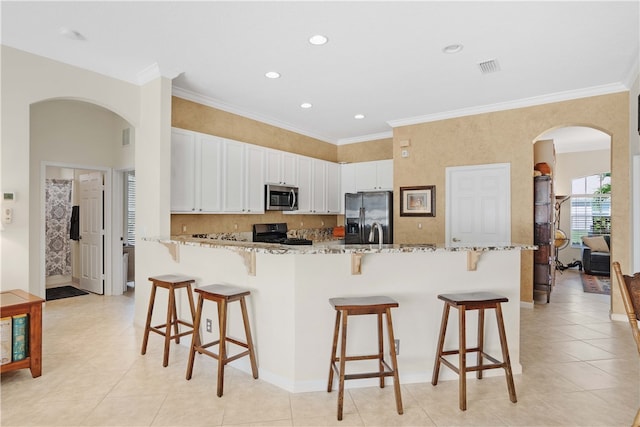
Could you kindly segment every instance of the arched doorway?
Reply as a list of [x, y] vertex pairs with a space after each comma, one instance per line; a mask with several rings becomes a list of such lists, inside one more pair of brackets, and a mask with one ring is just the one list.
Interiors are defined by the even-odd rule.
[[[559, 231], [554, 233], [554, 243], [556, 247], [552, 252], [554, 259], [552, 263], [553, 274], [561, 274], [565, 268], [582, 269], [582, 246], [581, 235], [591, 233], [596, 214], [589, 209], [580, 210], [580, 203], [585, 201], [576, 196], [582, 192], [577, 186], [581, 181], [590, 182], [592, 177], [611, 176], [611, 138], [609, 134], [595, 128], [584, 126], [563, 126], [544, 132], [534, 142], [534, 163], [544, 162], [550, 165], [553, 182], [553, 191], [555, 200], [553, 216], [554, 229]], [[584, 212], [584, 224], [580, 223], [578, 216]], [[611, 221], [610, 208], [606, 213], [607, 221]], [[594, 189], [582, 190], [591, 193]]]
[[[39, 187], [33, 194], [40, 194], [40, 208], [36, 211], [39, 216], [41, 247], [40, 278], [40, 286], [43, 296], [45, 292], [47, 271], [46, 263], [48, 246], [45, 230], [45, 201], [44, 192], [48, 171], [56, 168], [71, 171], [71, 181], [73, 182], [73, 171], [87, 170], [100, 171], [104, 176], [104, 200], [103, 204], [104, 232], [103, 240], [100, 244], [101, 253], [98, 259], [100, 280], [104, 281], [104, 294], [111, 295], [121, 294], [123, 289], [123, 253], [121, 241], [123, 234], [123, 202], [117, 199], [123, 197], [123, 189], [117, 187], [118, 178], [122, 170], [133, 169], [134, 159], [134, 145], [131, 138], [123, 141], [123, 135], [132, 133], [132, 126], [120, 116], [109, 110], [89, 102], [65, 99], [55, 99], [35, 103], [30, 106], [30, 162], [33, 176], [40, 176], [33, 185]], [[80, 279], [78, 265], [82, 264], [81, 253], [76, 242], [70, 244], [72, 252], [71, 258], [72, 281], [77, 283]], [[79, 201], [76, 196], [71, 203]]]

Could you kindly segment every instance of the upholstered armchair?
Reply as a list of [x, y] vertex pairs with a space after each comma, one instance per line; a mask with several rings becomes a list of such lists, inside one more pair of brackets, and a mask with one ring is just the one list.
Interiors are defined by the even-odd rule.
[[602, 236], [595, 236], [583, 237], [583, 241], [584, 247], [582, 251], [582, 262], [584, 270], [587, 274], [604, 275], [610, 275], [610, 235], [604, 235]]

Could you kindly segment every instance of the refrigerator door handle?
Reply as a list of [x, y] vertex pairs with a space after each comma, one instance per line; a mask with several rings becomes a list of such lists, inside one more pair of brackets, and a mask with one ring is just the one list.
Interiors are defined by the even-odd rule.
[[364, 231], [365, 225], [365, 211], [364, 207], [360, 207], [359, 212], [359, 221], [360, 225], [359, 229], [360, 235], [360, 240], [361, 244], [365, 244], [365, 229]]

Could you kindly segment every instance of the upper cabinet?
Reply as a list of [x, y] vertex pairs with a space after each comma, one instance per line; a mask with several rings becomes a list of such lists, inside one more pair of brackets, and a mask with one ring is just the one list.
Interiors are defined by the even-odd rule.
[[393, 190], [393, 160], [378, 160], [380, 161], [363, 162], [354, 164], [355, 174], [355, 179], [356, 191], [366, 191]]
[[294, 186], [298, 185], [297, 156], [294, 154], [276, 150], [266, 149], [266, 173], [265, 182], [271, 184], [276, 184]]
[[298, 211], [286, 212], [292, 214], [336, 214], [340, 213], [341, 204], [340, 181], [340, 165], [332, 162], [300, 156], [298, 159], [298, 186], [299, 190], [298, 197], [299, 204]]
[[196, 132], [173, 128], [171, 148], [171, 211], [175, 213], [228, 213], [249, 214], [264, 213], [264, 183], [298, 186], [299, 209], [288, 213], [315, 214], [341, 214], [343, 193], [341, 186], [341, 165], [335, 163]]
[[225, 139], [223, 154], [223, 200], [222, 211], [226, 213], [264, 213], [264, 149], [261, 147]]
[[222, 139], [212, 136], [172, 128], [171, 161], [171, 211], [184, 213], [217, 212], [221, 210], [221, 178], [218, 172], [221, 164]]
[[196, 132], [173, 128], [171, 146], [171, 211], [175, 213], [264, 213], [264, 169], [265, 148], [242, 143]]

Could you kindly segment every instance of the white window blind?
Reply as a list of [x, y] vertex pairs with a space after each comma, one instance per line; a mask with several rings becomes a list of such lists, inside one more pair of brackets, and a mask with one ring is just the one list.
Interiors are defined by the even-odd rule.
[[582, 245], [582, 236], [599, 235], [606, 235], [610, 234], [611, 215], [610, 188], [610, 176], [608, 174], [593, 175], [572, 180], [571, 213], [571, 245]]
[[126, 243], [130, 245], [135, 245], [135, 209], [136, 187], [135, 171], [127, 172], [126, 181]]

